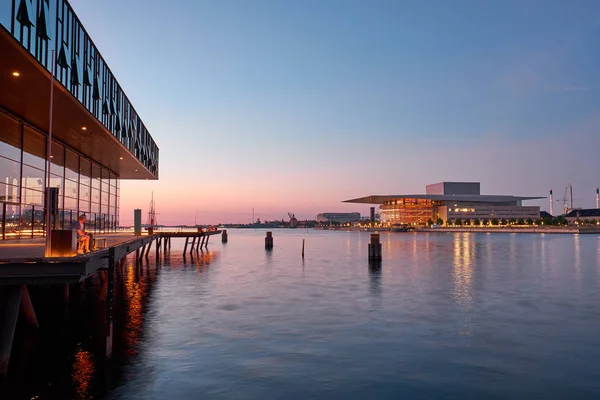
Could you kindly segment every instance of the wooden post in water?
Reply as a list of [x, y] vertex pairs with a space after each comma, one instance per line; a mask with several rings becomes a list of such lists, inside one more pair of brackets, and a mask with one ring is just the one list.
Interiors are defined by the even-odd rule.
[[222, 233], [222, 243], [227, 243], [228, 239], [228, 237], [227, 230], [223, 230]]
[[209, 234], [207, 237], [206, 235], [206, 241], [205, 239], [204, 247], [207, 248], [208, 243], [210, 236]]
[[189, 239], [189, 237], [186, 237], [186, 241], [185, 242], [183, 254], [185, 255], [186, 253], [187, 248]]
[[196, 244], [196, 237], [193, 237], [192, 240], [190, 254], [193, 252], [195, 244]]
[[305, 241], [305, 240], [306, 239], [302, 239], [302, 258], [304, 258]]
[[382, 258], [381, 250], [382, 248], [380, 241], [380, 235], [376, 233], [370, 235], [370, 239], [371, 241], [368, 245], [368, 259], [371, 260], [381, 260]]
[[265, 249], [272, 249], [273, 247], [273, 241], [272, 232], [268, 231], [267, 233], [266, 231], [265, 244]]
[[161, 241], [160, 237], [157, 237], [156, 242], [156, 246], [155, 257], [158, 261], [159, 258], [161, 245]]
[[13, 340], [16, 328], [21, 300], [22, 287], [16, 286], [5, 286], [3, 293], [0, 291], [4, 296], [0, 296], [0, 304], [2, 308], [0, 308], [0, 376], [6, 376], [8, 371], [8, 367]]
[[21, 289], [21, 305], [25, 319], [29, 325], [35, 327], [39, 327], [38, 321], [29, 295], [27, 286], [22, 284]]

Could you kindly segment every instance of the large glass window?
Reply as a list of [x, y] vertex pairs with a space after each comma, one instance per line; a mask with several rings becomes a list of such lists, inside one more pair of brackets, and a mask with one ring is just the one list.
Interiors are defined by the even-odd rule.
[[81, 168], [80, 183], [89, 186], [91, 185], [91, 165], [90, 161], [82, 157], [80, 161]]
[[37, 190], [42, 191], [44, 186], [44, 179], [45, 181], [44, 171], [42, 170], [25, 165], [23, 165], [22, 186], [24, 188]]
[[20, 161], [10, 159], [0, 156], [0, 182], [6, 184], [15, 185], [19, 186], [20, 176]]
[[25, 128], [23, 162], [28, 165], [44, 170], [45, 170], [45, 162], [46, 138], [42, 135], [27, 127]]
[[65, 162], [66, 166], [65, 177], [76, 182], [78, 181], [79, 172], [79, 156], [75, 153], [67, 149], [66, 152], [66, 158]]
[[52, 143], [51, 156], [52, 165], [51, 168], [51, 173], [57, 174], [62, 176], [64, 172], [63, 170], [65, 163], [65, 147], [58, 143], [53, 141]]
[[21, 133], [20, 124], [16, 121], [9, 118], [3, 114], [0, 114], [0, 136], [2, 137], [2, 141], [0, 141], [0, 156], [21, 162]]
[[96, 189], [100, 189], [101, 177], [101, 170], [99, 166], [93, 163], [92, 168], [92, 185], [91, 183], [92, 188]]
[[15, 203], [19, 203], [19, 190], [18, 186], [9, 185], [3, 184], [5, 183], [0, 183], [0, 202]]

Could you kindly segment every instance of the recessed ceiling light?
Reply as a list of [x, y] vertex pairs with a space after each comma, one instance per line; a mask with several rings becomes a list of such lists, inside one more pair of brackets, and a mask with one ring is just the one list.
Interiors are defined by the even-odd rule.
[[138, 169], [135, 169], [135, 172], [138, 172]]
[[86, 126], [82, 126], [81, 128], [84, 132], [85, 130], [86, 132], [87, 128]]
[[17, 71], [13, 71], [15, 72], [12, 72], [12, 75], [16, 77], [19, 77], [20, 75], [21, 74]]
[[55, 156], [51, 155], [50, 158], [53, 158]]
[[120, 160], [123, 160], [123, 157], [120, 157]]

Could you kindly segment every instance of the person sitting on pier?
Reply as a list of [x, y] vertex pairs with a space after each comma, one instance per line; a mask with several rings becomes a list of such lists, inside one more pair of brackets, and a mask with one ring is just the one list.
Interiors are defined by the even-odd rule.
[[[86, 217], [84, 213], [78, 216], [78, 220], [73, 222], [72, 229], [77, 231], [78, 238], [78, 242], [81, 242], [82, 249], [81, 253], [86, 252], [90, 252], [90, 244], [93, 238], [92, 234], [85, 231], [85, 227]], [[80, 249], [78, 247], [78, 253], [80, 253]]]

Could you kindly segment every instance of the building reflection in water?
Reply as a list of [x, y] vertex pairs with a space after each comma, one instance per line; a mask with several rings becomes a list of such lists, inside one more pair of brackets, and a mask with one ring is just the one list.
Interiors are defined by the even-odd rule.
[[453, 240], [453, 284], [454, 288], [452, 296], [456, 303], [465, 314], [465, 326], [461, 328], [459, 334], [467, 335], [471, 334], [469, 326], [471, 321], [471, 317], [470, 313], [472, 304], [473, 290], [474, 252], [474, 244], [469, 233], [464, 233], [460, 234], [455, 234]]
[[137, 273], [143, 269], [143, 264], [137, 266], [135, 264], [126, 266], [126, 275], [124, 278], [124, 288], [123, 295], [125, 302], [127, 320], [123, 331], [128, 355], [136, 355], [136, 346], [140, 339], [142, 333], [143, 323], [143, 307], [144, 301], [147, 296], [148, 288], [146, 282], [148, 274], [145, 275]]
[[84, 350], [79, 347], [75, 353], [74, 360], [72, 367], [72, 377], [73, 385], [77, 394], [77, 399], [84, 399], [91, 398], [89, 391], [90, 386], [95, 370], [95, 366], [92, 354], [89, 352]]

